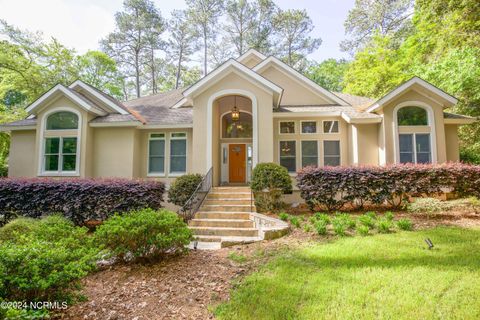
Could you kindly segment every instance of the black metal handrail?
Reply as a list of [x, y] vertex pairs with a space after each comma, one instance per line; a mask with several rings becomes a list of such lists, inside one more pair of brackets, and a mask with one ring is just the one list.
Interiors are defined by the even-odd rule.
[[184, 206], [180, 208], [179, 213], [183, 218], [186, 223], [191, 220], [202, 204], [212, 186], [213, 180], [213, 167], [211, 167], [205, 175], [193, 193], [184, 205]]

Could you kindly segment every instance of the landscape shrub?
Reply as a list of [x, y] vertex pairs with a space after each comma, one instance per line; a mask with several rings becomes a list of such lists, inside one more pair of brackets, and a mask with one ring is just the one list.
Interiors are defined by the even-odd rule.
[[332, 223], [333, 229], [335, 233], [336, 234], [340, 236], [344, 236], [346, 235], [347, 225], [345, 224], [345, 220], [338, 216], [337, 216], [332, 219]]
[[327, 233], [327, 223], [323, 220], [317, 220], [314, 225], [316, 232], [320, 235], [326, 235]]
[[300, 219], [298, 217], [294, 216], [289, 216], [289, 222], [294, 226], [298, 228], [299, 228], [301, 224], [300, 223]]
[[385, 219], [387, 219], [389, 221], [393, 221], [394, 217], [394, 216], [393, 212], [389, 211], [387, 211], [387, 213], [386, 211], [384, 215]]
[[183, 207], [188, 200], [195, 191], [198, 186], [203, 179], [202, 175], [198, 174], [185, 174], [175, 180], [171, 185], [168, 191], [168, 196], [169, 200], [168, 201], [176, 205]]
[[448, 189], [462, 197], [475, 196], [480, 197], [480, 166], [457, 163], [449, 163], [440, 165], [426, 164], [404, 164], [385, 166], [325, 167], [305, 167], [297, 174], [297, 184], [301, 192], [301, 195], [312, 210], [320, 205], [331, 211], [338, 210], [347, 204], [354, 206], [362, 205], [367, 202], [374, 205], [388, 204], [393, 207], [399, 207], [405, 203], [410, 196], [422, 196], [441, 193]]
[[399, 219], [397, 222], [397, 227], [401, 230], [409, 231], [413, 229], [413, 225], [411, 221], [411, 220], [403, 218], [404, 219]]
[[[365, 213], [365, 214], [360, 216], [358, 219], [358, 220], [361, 225], [366, 227], [370, 229], [375, 227], [376, 220], [376, 216], [374, 219], [371, 214]], [[375, 215], [375, 213], [372, 214]]]
[[368, 226], [364, 225], [359, 225], [361, 226], [358, 226], [356, 230], [357, 230], [358, 233], [362, 236], [367, 236], [369, 234], [370, 228]]
[[96, 262], [99, 257], [99, 250], [94, 244], [91, 236], [87, 234], [88, 230], [84, 227], [77, 227], [63, 217], [53, 216], [48, 218], [31, 221], [22, 218], [20, 222], [14, 220], [0, 229], [1, 238], [0, 245], [0, 296], [9, 301], [61, 301], [69, 300], [73, 289], [78, 288], [78, 280], [96, 268]]
[[60, 213], [75, 223], [81, 225], [91, 220], [103, 221], [114, 213], [146, 208], [159, 209], [163, 200], [164, 184], [156, 181], [124, 180], [119, 179], [109, 180], [83, 179], [71, 179], [67, 180], [57, 179], [12, 179], [0, 179], [0, 219], [0, 223], [4, 223], [16, 216], [20, 216], [36, 218], [54, 213]]
[[383, 219], [378, 220], [377, 227], [378, 232], [381, 233], [390, 233], [393, 226], [391, 221], [385, 218], [381, 218]]
[[337, 213], [335, 217], [337, 219], [341, 221], [346, 227], [346, 228], [351, 229], [355, 228], [356, 224], [355, 220], [348, 214], [346, 213]]
[[324, 221], [327, 226], [330, 222], [330, 218], [326, 213], [322, 213], [318, 212], [317, 213], [316, 212], [314, 216], [317, 220], [322, 221]]
[[281, 197], [283, 194], [292, 192], [292, 181], [286, 168], [274, 163], [261, 163], [256, 165], [253, 170], [250, 184], [251, 188], [255, 195], [255, 206], [261, 211], [274, 211], [282, 207]]
[[411, 203], [407, 204], [407, 211], [415, 213], [432, 213], [451, 210], [456, 206], [456, 202], [445, 201], [435, 198], [430, 198], [417, 198]]
[[95, 235], [96, 240], [100, 247], [108, 250], [110, 254], [124, 261], [147, 260], [153, 260], [161, 258], [168, 254], [183, 253], [192, 239], [192, 232], [178, 215], [172, 212], [165, 210], [141, 209], [143, 210], [134, 211], [121, 215], [116, 215], [110, 218], [97, 228]]
[[312, 232], [312, 225], [310, 224], [304, 224], [303, 229], [304, 231], [308, 233], [311, 232]]
[[287, 213], [283, 212], [279, 214], [279, 218], [283, 221], [287, 221], [289, 217], [289, 215]]

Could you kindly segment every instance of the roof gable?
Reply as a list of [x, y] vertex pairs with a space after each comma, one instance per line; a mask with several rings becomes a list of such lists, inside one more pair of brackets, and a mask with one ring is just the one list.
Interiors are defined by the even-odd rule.
[[64, 86], [60, 84], [58, 84], [52, 88], [40, 97], [26, 108], [26, 110], [29, 114], [33, 114], [40, 109], [45, 105], [55, 100], [60, 96], [64, 96], [70, 99], [80, 107], [88, 111], [100, 116], [108, 114], [103, 110], [99, 108], [85, 97], [71, 89]]
[[397, 97], [409, 90], [415, 88], [415, 86], [419, 86], [435, 95], [448, 104], [455, 105], [458, 101], [456, 98], [435, 86], [424, 80], [418, 77], [414, 77], [400, 85], [396, 88], [377, 101], [372, 105], [366, 109], [366, 112], [374, 112], [380, 109], [385, 105], [390, 102]]
[[335, 103], [341, 105], [347, 105], [349, 104], [334, 94], [324, 88], [320, 86], [280, 60], [272, 56], [270, 56], [254, 67], [252, 70], [260, 74], [267, 70], [268, 68], [272, 66], [276, 68], [288, 76], [289, 78], [298, 83], [318, 96], [330, 103]]
[[265, 59], [266, 59], [266, 56], [256, 50], [252, 48], [246, 51], [246, 52], [236, 59], [237, 61], [250, 68], [252, 68], [259, 63]]
[[119, 101], [90, 85], [80, 80], [77, 80], [68, 87], [73, 90], [78, 90], [87, 95], [92, 99], [99, 102], [102, 108], [109, 112], [118, 113], [124, 115], [130, 114], [126, 109]]
[[171, 108], [178, 108], [184, 105], [190, 100], [204, 91], [212, 85], [216, 83], [229, 74], [233, 72], [241, 76], [249, 79], [253, 83], [266, 91], [271, 92], [274, 96], [274, 102], [278, 105], [281, 99], [283, 89], [235, 60], [229, 58], [229, 60], [208, 74], [183, 92], [184, 99], [181, 100]]

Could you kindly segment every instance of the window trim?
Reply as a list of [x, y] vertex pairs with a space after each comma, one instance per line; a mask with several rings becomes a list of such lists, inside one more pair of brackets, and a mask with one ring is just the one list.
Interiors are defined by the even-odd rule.
[[[40, 151], [38, 157], [38, 167], [37, 171], [39, 176], [50, 177], [48, 176], [57, 177], [76, 177], [80, 176], [80, 162], [82, 152], [81, 147], [82, 130], [83, 120], [81, 113], [73, 107], [57, 107], [45, 112], [41, 119], [41, 128], [38, 143], [41, 144], [39, 149]], [[76, 155], [76, 162], [75, 171], [65, 171], [61, 170], [61, 163], [59, 158], [59, 170], [55, 171], [49, 171], [45, 170], [45, 152], [46, 138], [60, 138], [61, 142], [63, 138], [77, 138]], [[46, 130], [46, 124], [48, 117], [54, 113], [63, 111], [66, 112], [71, 112], [77, 115], [78, 119], [78, 129], [54, 130]], [[63, 143], [58, 148], [63, 148]], [[75, 131], [75, 135], [71, 134]], [[60, 158], [61, 153], [59, 153]]]
[[[166, 160], [167, 156], [166, 152], [167, 148], [167, 134], [164, 132], [152, 132], [148, 134], [147, 145], [147, 168], [146, 166], [147, 173], [147, 177], [166, 177]], [[150, 141], [153, 140], [163, 140], [164, 142], [164, 164], [163, 169], [164, 167], [163, 173], [159, 172], [157, 172], [151, 173], [149, 169], [150, 167]], [[162, 134], [165, 136], [161, 137], [152, 137], [153, 134]]]
[[300, 142], [300, 160], [301, 168], [304, 168], [303, 163], [303, 142], [306, 141], [311, 141], [316, 142], [317, 146], [317, 167], [321, 166], [320, 165], [320, 150], [319, 141], [321, 141], [322, 140], [314, 139], [301, 139]]
[[281, 143], [284, 142], [295, 142], [295, 171], [288, 171], [289, 175], [296, 175], [297, 170], [298, 170], [297, 166], [298, 154], [297, 139], [281, 139], [283, 140], [278, 140], [278, 164], [281, 165]]
[[[398, 124], [398, 110], [404, 107], [409, 106], [414, 106], [423, 108], [427, 111], [428, 119], [428, 126], [409, 126], [412, 127], [422, 128], [429, 127], [430, 129], [430, 138], [431, 160], [432, 165], [437, 163], [437, 158], [436, 123], [435, 114], [433, 109], [431, 105], [425, 103], [420, 101], [405, 101], [395, 106], [393, 110], [393, 130], [394, 152], [394, 163], [401, 164], [400, 159], [399, 136], [400, 132], [399, 130], [400, 126]], [[423, 133], [421, 132], [417, 132], [413, 129], [409, 132], [402, 132], [402, 134], [413, 133]]]
[[[322, 132], [320, 133], [325, 134], [331, 135], [334, 134], [340, 134], [341, 132], [340, 125], [340, 121], [338, 120], [323, 120], [321, 121], [322, 123], [321, 128]], [[327, 122], [325, 121], [333, 122], [337, 122], [338, 124], [338, 132], [324, 132], [324, 122]]]
[[[300, 120], [300, 124], [299, 133], [302, 135], [308, 135], [319, 134], [318, 129], [318, 121], [316, 120]], [[315, 122], [316, 127], [316, 131], [312, 133], [304, 133], [303, 130], [303, 126], [302, 126], [304, 122]]]
[[[322, 167], [325, 167], [325, 159], [326, 155], [325, 154], [325, 143], [326, 141], [330, 141], [337, 142], [338, 140], [339, 146], [339, 166], [342, 166], [342, 144], [341, 139], [322, 139]], [[334, 156], [330, 156], [328, 157], [332, 157]]]
[[[168, 154], [168, 177], [178, 177], [183, 175], [188, 172], [188, 133], [185, 131], [173, 131], [175, 132], [170, 132], [169, 136], [168, 149], [169, 153]], [[171, 169], [171, 141], [174, 140], [185, 140], [185, 171], [181, 172], [172, 172]], [[177, 133], [181, 133], [186, 135], [183, 137], [173, 137], [173, 134], [179, 134]]]
[[[293, 120], [283, 120], [278, 122], [278, 131], [279, 135], [285, 136], [289, 136], [297, 134], [297, 121]], [[282, 133], [281, 130], [281, 124], [283, 123], [287, 123], [289, 122], [293, 122], [294, 124], [294, 132], [292, 133]]]

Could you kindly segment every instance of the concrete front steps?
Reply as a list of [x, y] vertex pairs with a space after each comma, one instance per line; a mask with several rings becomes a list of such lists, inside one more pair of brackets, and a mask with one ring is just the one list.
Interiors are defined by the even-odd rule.
[[189, 246], [192, 248], [196, 246], [197, 249], [213, 249], [268, 239], [272, 239], [284, 235], [288, 230], [288, 224], [280, 220], [265, 216], [256, 212], [256, 209], [252, 202], [250, 187], [215, 187], [210, 191], [199, 210], [188, 224], [193, 233], [196, 240]]

